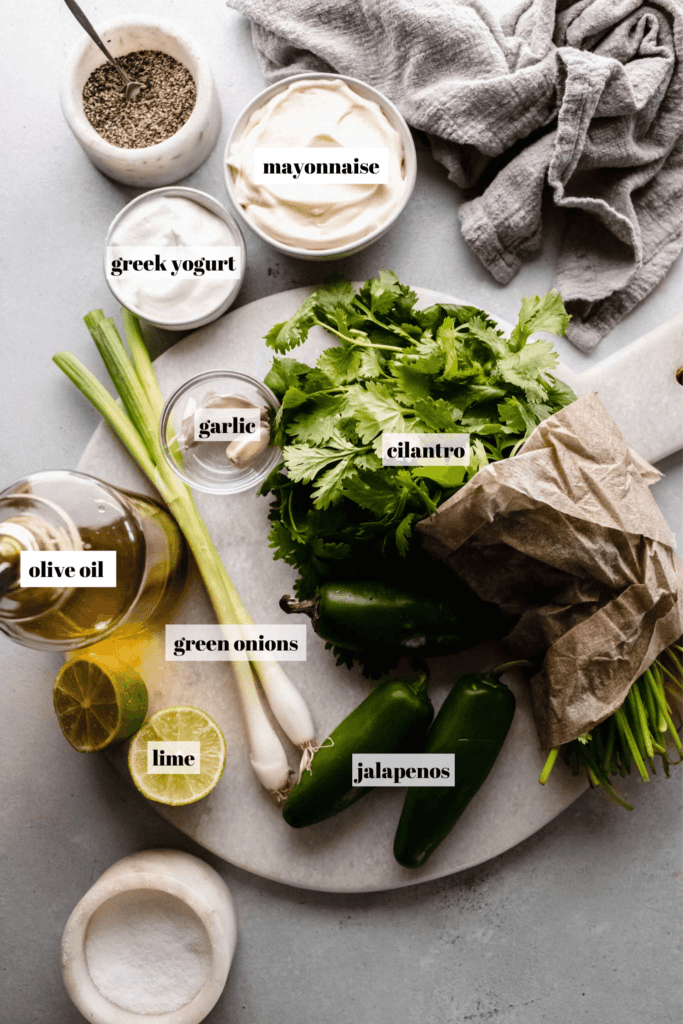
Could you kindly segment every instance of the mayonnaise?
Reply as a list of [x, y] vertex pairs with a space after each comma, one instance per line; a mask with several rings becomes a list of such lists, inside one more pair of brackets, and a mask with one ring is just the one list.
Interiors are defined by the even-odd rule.
[[[124, 213], [108, 240], [109, 250], [119, 247], [142, 247], [152, 253], [168, 247], [190, 247], [194, 250], [219, 246], [237, 246], [240, 241], [226, 223], [198, 202], [180, 196], [152, 194], [131, 207], [129, 213]], [[153, 322], [168, 323], [184, 323], [194, 321], [212, 313], [235, 287], [235, 280], [210, 270], [200, 276], [180, 277], [165, 273], [136, 274], [129, 277], [110, 278], [110, 283], [123, 304]]]
[[[321, 79], [302, 79], [276, 94], [250, 117], [242, 134], [233, 142], [228, 159], [234, 184], [235, 198], [251, 222], [266, 234], [291, 247], [313, 250], [336, 249], [359, 241], [386, 224], [404, 198], [406, 187], [404, 152], [401, 138], [377, 103], [364, 98], [342, 81]], [[254, 182], [254, 150], [258, 147], [356, 148], [361, 147], [387, 147], [389, 155], [389, 184], [334, 184], [313, 180], [280, 180], [258, 185]]]

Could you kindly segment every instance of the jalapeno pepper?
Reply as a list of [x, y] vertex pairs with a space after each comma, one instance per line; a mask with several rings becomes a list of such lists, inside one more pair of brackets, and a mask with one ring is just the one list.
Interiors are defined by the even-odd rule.
[[283, 809], [283, 815], [288, 824], [296, 828], [314, 824], [341, 811], [369, 792], [372, 787], [352, 787], [352, 755], [363, 753], [419, 752], [424, 742], [425, 735], [433, 716], [433, 707], [427, 695], [427, 679], [424, 675], [414, 683], [392, 680], [381, 684], [337, 726], [313, 756], [311, 765], [291, 791]]
[[483, 602], [466, 588], [456, 589], [450, 599], [435, 597], [381, 582], [352, 582], [323, 584], [316, 600], [299, 602], [286, 595], [280, 600], [280, 608], [289, 613], [303, 612], [311, 617], [315, 631], [329, 643], [354, 651], [364, 651], [385, 648], [401, 649], [407, 653], [426, 656], [458, 651], [475, 644], [491, 634], [492, 622], [489, 609], [493, 607]]
[[501, 749], [514, 715], [515, 697], [508, 687], [497, 678], [500, 674], [519, 662], [512, 662], [482, 674], [471, 674], [460, 677], [450, 691], [428, 732], [424, 753], [455, 753], [455, 787], [409, 787], [395, 837], [394, 857], [404, 867], [418, 867], [424, 864], [438, 846], [444, 840], [487, 777]]

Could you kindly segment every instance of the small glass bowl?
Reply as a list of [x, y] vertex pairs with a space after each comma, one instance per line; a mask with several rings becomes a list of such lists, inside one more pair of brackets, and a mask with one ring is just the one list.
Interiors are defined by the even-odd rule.
[[281, 460], [282, 454], [280, 448], [270, 445], [249, 466], [241, 468], [234, 466], [226, 457], [227, 440], [204, 442], [178, 450], [178, 438], [182, 436], [182, 423], [192, 399], [200, 408], [209, 392], [231, 394], [247, 400], [255, 405], [266, 406], [276, 412], [280, 406], [277, 398], [267, 386], [253, 376], [230, 370], [212, 370], [197, 375], [184, 382], [166, 401], [159, 423], [160, 442], [166, 460], [175, 473], [192, 488], [208, 493], [225, 495], [236, 494], [259, 485]]

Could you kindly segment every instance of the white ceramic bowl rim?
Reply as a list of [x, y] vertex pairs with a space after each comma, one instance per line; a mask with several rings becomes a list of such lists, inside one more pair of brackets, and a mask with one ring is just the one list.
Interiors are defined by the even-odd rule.
[[[372, 243], [374, 239], [382, 236], [396, 221], [405, 208], [412, 194], [416, 178], [417, 161], [414, 143], [409, 126], [394, 103], [367, 82], [345, 75], [327, 72], [301, 72], [278, 81], [260, 92], [244, 107], [235, 120], [226, 144], [223, 159], [223, 174], [228, 193], [235, 208], [254, 233], [263, 240], [283, 253], [320, 259], [352, 253]], [[294, 82], [307, 79], [339, 80], [352, 87], [359, 86], [373, 94], [373, 98], [381, 108], [390, 110], [398, 122], [403, 145], [406, 174], [404, 196], [388, 221], [368, 234], [350, 243], [333, 248], [316, 250], [290, 246], [275, 239], [253, 223], [235, 198], [233, 178], [227, 162], [231, 148], [237, 134], [241, 132], [249, 117], [256, 109], [265, 105], [272, 96], [286, 88]]]
[[[168, 185], [147, 191], [135, 198], [120, 210], [111, 223], [106, 237], [104, 262], [105, 276], [108, 285], [115, 298], [138, 317], [158, 327], [176, 330], [194, 330], [215, 318], [216, 311], [223, 307], [227, 310], [236, 297], [243, 282], [246, 270], [246, 246], [242, 232], [236, 220], [219, 200], [207, 193], [187, 186]], [[106, 275], [106, 250], [109, 245], [112, 234], [121, 221], [132, 209], [146, 201], [150, 196], [163, 194], [191, 199], [197, 202], [222, 219], [234, 234], [240, 250], [241, 277], [234, 280], [233, 286], [227, 294], [223, 296], [211, 312], [189, 321], [163, 320], [155, 317], [150, 319], [149, 315], [139, 307], [127, 304], [117, 292], [115, 285]]]
[[[189, 1024], [203, 1018], [215, 1004], [215, 986], [224, 986], [230, 965], [226, 949], [225, 933], [219, 917], [210, 906], [192, 887], [166, 875], [162, 876], [150, 870], [145, 872], [129, 872], [101, 885], [96, 884], [80, 901], [68, 921], [63, 936], [63, 954], [72, 982], [85, 990], [86, 997], [100, 1010], [112, 1009], [111, 1024]], [[176, 1010], [155, 1014], [140, 1014], [119, 1007], [100, 992], [91, 977], [85, 955], [85, 943], [88, 926], [94, 913], [107, 902], [123, 893], [138, 890], [153, 890], [167, 893], [181, 900], [196, 914], [206, 931], [211, 944], [211, 964], [209, 974], [203, 986], [190, 1001]], [[90, 1019], [97, 1020], [107, 1019], [101, 1015]], [[76, 993], [70, 991], [73, 1000]]]
[[185, 380], [166, 400], [159, 421], [159, 440], [166, 462], [176, 475], [192, 488], [209, 494], [230, 496], [253, 488], [263, 481], [271, 470], [269, 469], [260, 477], [242, 489], [224, 491], [217, 487], [208, 486], [185, 473], [173, 462], [168, 452], [167, 431], [172, 413], [178, 401], [193, 388], [204, 384], [216, 384], [221, 378], [235, 382], [246, 383], [262, 394], [276, 412], [280, 407], [280, 402], [270, 388], [261, 380], [243, 372], [224, 368], [216, 368], [196, 375]]
[[[103, 154], [110, 153], [117, 156], [124, 150], [131, 164], [146, 161], [158, 153], [173, 140], [174, 145], [182, 142], [185, 135], [189, 134], [199, 119], [204, 116], [201, 107], [205, 93], [210, 96], [212, 88], [212, 77], [207, 64], [201, 59], [194, 43], [180, 27], [161, 21], [151, 20], [149, 16], [112, 18], [95, 26], [98, 33], [105, 41], [108, 34], [117, 31], [123, 31], [127, 28], [152, 28], [176, 39], [195, 61], [196, 69], [189, 69], [195, 82], [197, 94], [195, 105], [189, 117], [173, 135], [151, 146], [134, 149], [114, 146], [96, 131], [85, 115], [81, 104], [74, 100], [72, 83], [76, 69], [88, 50], [92, 48], [99, 54], [99, 50], [87, 34], [75, 44], [68, 57], [62, 82], [62, 105], [68, 107], [71, 116], [78, 125], [78, 130], [87, 144], [98, 146]], [[101, 64], [108, 63], [101, 53]]]

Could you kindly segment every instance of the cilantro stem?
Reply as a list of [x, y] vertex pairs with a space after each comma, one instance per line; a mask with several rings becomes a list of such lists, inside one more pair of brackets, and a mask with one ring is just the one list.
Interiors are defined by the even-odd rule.
[[361, 342], [356, 339], [352, 339], [352, 344], [361, 347], [385, 350], [396, 352], [403, 352], [403, 348], [376, 343], [368, 341], [367, 343]]
[[616, 731], [616, 726], [614, 718], [610, 717], [609, 729], [603, 757], [603, 768], [606, 773], [610, 771], [611, 769]]
[[667, 702], [663, 687], [661, 683], [661, 676], [658, 672], [656, 664], [654, 667], [655, 677], [660, 685], [655, 685], [654, 690], [655, 697], [660, 709], [662, 718], [663, 718], [679, 755], [683, 757], [683, 748], [679, 737], [668, 710]]
[[541, 785], [545, 785], [554, 765], [560, 750], [559, 746], [550, 750], [538, 781]]
[[[336, 336], [349, 345], [360, 347], [380, 349], [397, 352], [404, 352], [401, 347], [390, 346], [371, 342], [368, 337], [368, 342], [363, 342], [350, 334], [344, 334], [332, 326], [327, 322], [315, 317], [315, 324], [321, 327], [328, 332]], [[358, 332], [354, 331], [353, 333], [363, 335], [367, 338], [366, 332]]]
[[680, 679], [676, 678], [670, 670], [662, 663], [660, 663], [660, 669], [667, 674], [677, 689], [683, 688], [683, 684], [682, 684]]
[[608, 796], [621, 806], [628, 810], [632, 810], [634, 808], [625, 801], [611, 784], [607, 776], [595, 761], [587, 750], [582, 751], [589, 774], [589, 778], [592, 785], [601, 787]]
[[[386, 324], [381, 321], [362, 303], [360, 299], [356, 296], [352, 303], [359, 307], [363, 312], [367, 319], [374, 323], [381, 328], [404, 337], [411, 345], [415, 343], [415, 338], [396, 325], [388, 323]], [[401, 352], [401, 349], [396, 350]]]
[[649, 781], [649, 777], [642, 756], [632, 731], [625, 711], [621, 706], [615, 713], [616, 722], [625, 746], [627, 746], [634, 760], [643, 781]]
[[654, 756], [654, 751], [651, 740], [651, 735], [649, 730], [645, 708], [642, 701], [639, 690], [637, 685], [631, 687], [628, 697], [632, 698], [633, 706], [637, 715], [646, 752], [651, 760]]

